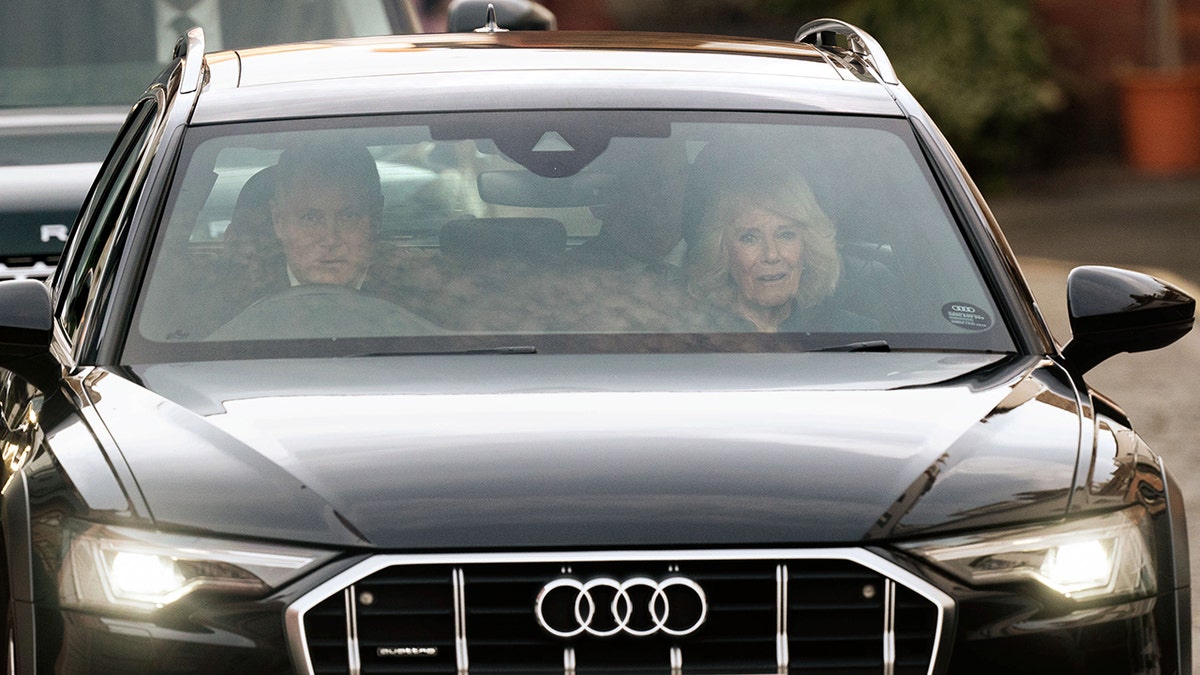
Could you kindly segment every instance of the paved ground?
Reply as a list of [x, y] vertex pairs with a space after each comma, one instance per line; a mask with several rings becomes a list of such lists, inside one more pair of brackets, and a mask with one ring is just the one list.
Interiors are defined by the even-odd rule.
[[[1151, 273], [1178, 285], [1200, 299], [1200, 175], [1159, 179], [1137, 174], [1112, 163], [1072, 168], [1046, 175], [1028, 177], [988, 199], [1060, 344], [1069, 339], [1065, 297], [1066, 276], [1078, 264], [1114, 265]], [[1118, 355], [1087, 374], [1088, 383], [1116, 399], [1127, 410], [1141, 436], [1165, 458], [1170, 471], [1182, 485], [1190, 518], [1192, 585], [1200, 584], [1200, 332], [1199, 328], [1174, 345], [1155, 352]], [[1200, 653], [1200, 593], [1193, 591], [1193, 648]]]

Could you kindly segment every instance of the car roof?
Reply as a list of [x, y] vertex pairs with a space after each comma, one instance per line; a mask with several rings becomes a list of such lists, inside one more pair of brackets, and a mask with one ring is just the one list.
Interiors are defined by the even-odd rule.
[[832, 112], [896, 116], [902, 114], [886, 87], [808, 44], [709, 35], [620, 32], [515, 32], [377, 37], [292, 44], [210, 54], [205, 58], [209, 73], [192, 118], [194, 124], [326, 115], [535, 108], [668, 108]]

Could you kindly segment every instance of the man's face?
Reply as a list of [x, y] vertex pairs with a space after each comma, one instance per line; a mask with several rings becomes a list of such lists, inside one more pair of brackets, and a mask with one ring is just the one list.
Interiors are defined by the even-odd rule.
[[271, 201], [271, 213], [275, 231], [283, 246], [290, 270], [299, 282], [356, 286], [361, 282], [369, 265], [372, 248], [372, 203], [364, 192], [305, 172], [289, 185], [283, 186]]

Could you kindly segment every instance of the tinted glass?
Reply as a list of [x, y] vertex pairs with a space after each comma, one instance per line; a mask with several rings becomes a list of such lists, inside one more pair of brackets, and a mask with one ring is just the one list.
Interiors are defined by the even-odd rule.
[[209, 127], [191, 131], [127, 346], [127, 361], [505, 349], [569, 352], [810, 350], [865, 343], [871, 348], [1009, 351], [1013, 341], [903, 120], [802, 115], [652, 112], [538, 111], [279, 123]]

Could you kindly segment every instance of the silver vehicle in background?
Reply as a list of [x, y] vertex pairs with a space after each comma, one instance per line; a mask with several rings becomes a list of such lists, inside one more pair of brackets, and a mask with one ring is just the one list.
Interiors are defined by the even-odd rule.
[[137, 98], [146, 85], [171, 59], [178, 36], [193, 25], [204, 26], [211, 49], [230, 49], [318, 39], [421, 32], [418, 14], [407, 0], [0, 0], [0, 171], [0, 279], [47, 277], [53, 270], [78, 211], [128, 111], [128, 102]]

